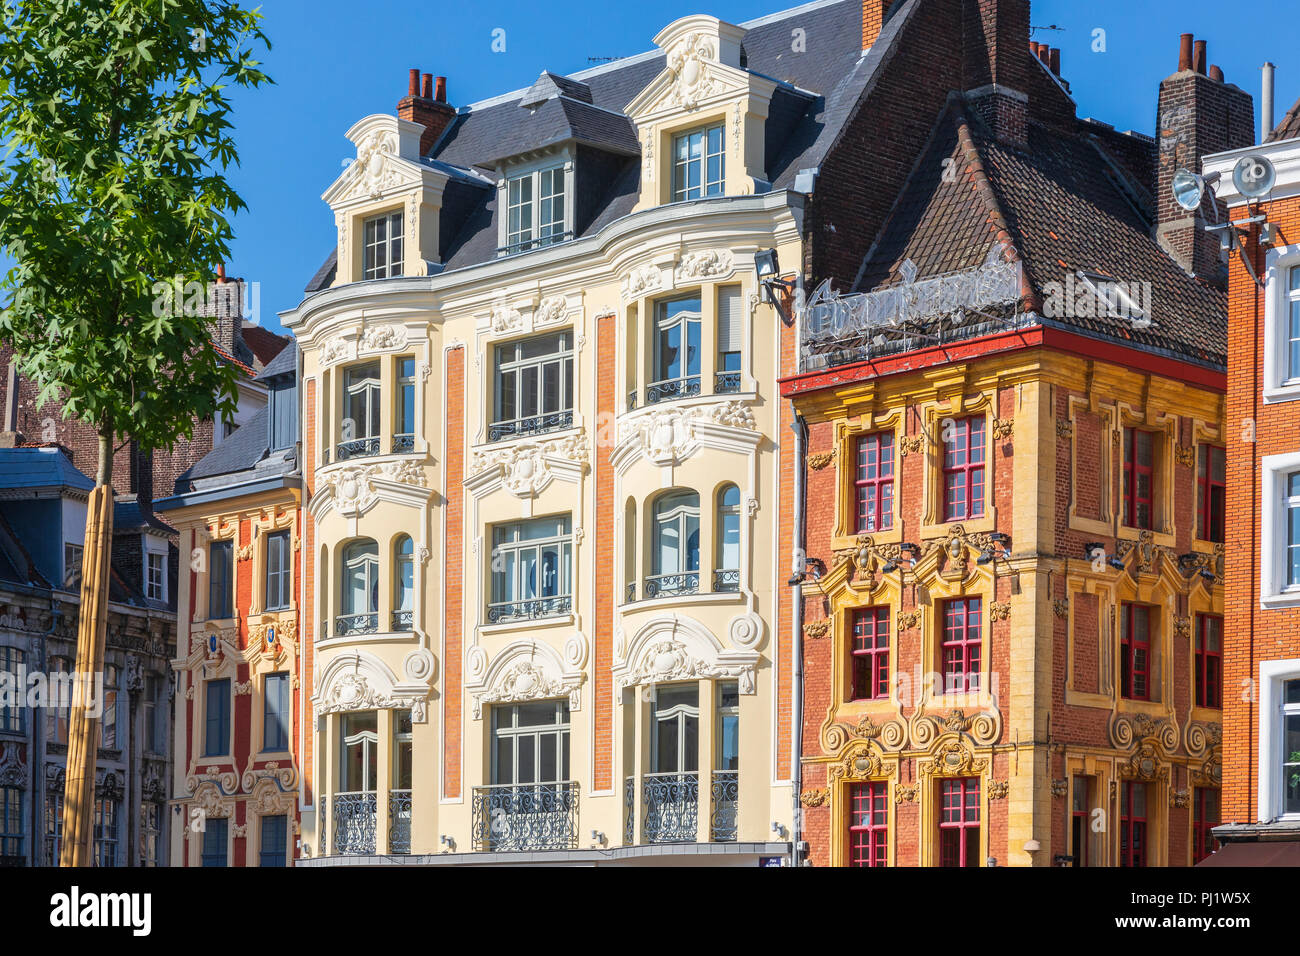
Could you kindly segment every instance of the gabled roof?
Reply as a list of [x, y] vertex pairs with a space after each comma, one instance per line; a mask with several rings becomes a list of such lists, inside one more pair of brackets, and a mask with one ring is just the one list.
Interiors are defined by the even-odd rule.
[[292, 342], [292, 337], [279, 335], [251, 322], [244, 322], [239, 333], [242, 339], [254, 356], [256, 368], [263, 368], [286, 349]]
[[85, 491], [93, 489], [95, 483], [74, 466], [72, 462], [61, 449], [55, 446], [0, 448], [0, 488], [14, 489], [59, 488], [65, 487]]
[[267, 364], [257, 376], [255, 380], [261, 382], [284, 375], [296, 373], [297, 365], [297, 351], [296, 344], [291, 341], [289, 345], [281, 349], [279, 353]]
[[937, 122], [930, 141], [863, 264], [854, 290], [867, 291], [901, 282], [901, 264], [910, 258], [923, 278], [980, 266], [996, 241], [1009, 242], [1011, 254], [1021, 262], [1040, 315], [1048, 295], [1047, 283], [1065, 283], [1066, 274], [1081, 271], [1119, 282], [1151, 283], [1151, 326], [1142, 330], [1124, 317], [1061, 315], [1044, 320], [1096, 337], [1171, 353], [1199, 363], [1223, 369], [1226, 362], [1226, 301], [1224, 292], [1184, 271], [1158, 244], [1139, 192], [1087, 121], [1078, 121], [1073, 133], [1030, 122], [1027, 149], [1015, 149], [999, 141], [954, 95]]
[[1278, 123], [1267, 138], [1265, 142], [1275, 142], [1300, 137], [1300, 100], [1297, 100]]

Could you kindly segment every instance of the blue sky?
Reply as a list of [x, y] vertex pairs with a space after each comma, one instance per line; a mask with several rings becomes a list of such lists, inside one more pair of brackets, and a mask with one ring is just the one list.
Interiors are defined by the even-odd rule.
[[[660, 28], [681, 16], [703, 11], [737, 23], [796, 5], [778, 0], [663, 0], [621, 4], [603, 0], [572, 0], [548, 4], [503, 0], [491, 5], [441, 0], [370, 0], [369, 6], [341, 0], [265, 0], [266, 30], [274, 45], [265, 64], [277, 85], [235, 96], [235, 120], [242, 161], [230, 178], [251, 209], [238, 218], [228, 274], [259, 282], [261, 323], [279, 332], [276, 313], [298, 304], [303, 288], [334, 243], [334, 220], [319, 196], [339, 174], [343, 159], [353, 154], [344, 134], [357, 119], [375, 112], [392, 113], [405, 92], [409, 67], [448, 77], [448, 99], [456, 107], [531, 84], [543, 68], [566, 74], [592, 66], [589, 58], [623, 56], [645, 51]], [[1079, 114], [1152, 135], [1158, 82], [1177, 68], [1179, 33], [1190, 32], [1208, 41], [1209, 62], [1222, 67], [1227, 79], [1259, 98], [1260, 66], [1267, 58], [1277, 65], [1276, 117], [1300, 96], [1300, 54], [1293, 53], [1295, 32], [1260, 30], [1255, 24], [1290, 23], [1296, 10], [1288, 0], [1261, 0], [1240, 16], [1220, 0], [1104, 0], [1084, 5], [1073, 0], [1037, 0], [1032, 6], [1031, 25], [1061, 27], [1061, 31], [1037, 30], [1033, 38], [1062, 49], [1062, 73], [1072, 86]], [[493, 30], [505, 30], [505, 52], [492, 52]], [[1105, 52], [1092, 52], [1096, 29], [1105, 30]]]

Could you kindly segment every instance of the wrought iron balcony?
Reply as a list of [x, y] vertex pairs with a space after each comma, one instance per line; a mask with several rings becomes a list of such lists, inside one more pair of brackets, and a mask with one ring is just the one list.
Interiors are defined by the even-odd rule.
[[379, 455], [379, 437], [369, 437], [338, 443], [336, 447], [336, 460], [340, 462], [355, 458]]
[[413, 612], [410, 610], [395, 610], [391, 614], [392, 624], [391, 629], [394, 631], [408, 631], [412, 629], [413, 617]]
[[699, 575], [698, 571], [680, 573], [652, 575], [646, 577], [644, 583], [644, 596], [647, 601], [659, 597], [667, 597], [688, 594], [693, 594], [699, 592]]
[[726, 393], [735, 393], [741, 391], [741, 373], [738, 371], [724, 371], [715, 373], [715, 386], [714, 391], [719, 394]]
[[739, 590], [739, 584], [740, 574], [738, 569], [715, 569], [713, 573], [713, 592], [735, 592]]
[[631, 411], [635, 410], [637, 406], [638, 396], [637, 390], [633, 390], [628, 394], [627, 401], [627, 411]]
[[373, 791], [360, 792], [340, 792], [333, 795], [333, 850], [335, 855], [367, 855], [376, 853], [377, 794]]
[[569, 428], [573, 425], [573, 410], [568, 410], [541, 415], [491, 423], [488, 429], [488, 441], [492, 442], [520, 436], [536, 435]]
[[644, 775], [642, 781], [643, 835], [646, 844], [688, 842], [694, 842], [697, 838], [699, 777], [696, 772], [684, 773], [653, 773]]
[[487, 610], [487, 619], [489, 624], [493, 624], [519, 620], [532, 620], [568, 614], [572, 606], [572, 596], [566, 595], [522, 601], [506, 602], [497, 602], [489, 604]]
[[411, 835], [412, 803], [410, 790], [390, 790], [389, 795], [389, 852], [393, 854], [409, 854], [411, 850]]
[[738, 832], [737, 824], [738, 804], [738, 771], [713, 771], [711, 788], [712, 802], [710, 834], [713, 842], [731, 842], [737, 840]]
[[539, 784], [499, 785], [473, 788], [473, 845], [475, 850], [508, 850], [571, 849], [577, 846], [579, 787], [575, 781]]
[[629, 582], [626, 586], [625, 603], [633, 603], [636, 599], [636, 582]]
[[625, 783], [625, 791], [624, 796], [625, 814], [624, 846], [631, 846], [635, 844], [635, 791], [636, 777], [627, 777]]
[[376, 633], [378, 629], [378, 613], [363, 613], [339, 615], [335, 620], [335, 636], [342, 637], [363, 634]]
[[392, 454], [406, 454], [413, 453], [415, 449], [415, 437], [413, 433], [401, 433], [394, 434], [392, 442]]
[[699, 395], [701, 391], [701, 381], [698, 375], [675, 379], [665, 380], [649, 384], [646, 390], [646, 405], [653, 404], [663, 401], [677, 399]]

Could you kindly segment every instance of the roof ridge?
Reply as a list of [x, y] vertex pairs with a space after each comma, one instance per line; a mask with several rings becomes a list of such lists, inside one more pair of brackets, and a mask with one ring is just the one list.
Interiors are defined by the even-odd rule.
[[[1024, 267], [1028, 264], [1015, 240], [995, 188], [985, 169], [978, 141], [971, 135], [970, 128], [971, 122], [960, 95], [949, 96], [958, 121], [956, 131], [959, 145], [968, 162], [968, 167], [976, 193], [988, 208], [991, 226], [995, 227], [995, 240], [1002, 242], [1011, 253], [1014, 261], [1020, 261]], [[1035, 306], [1033, 311], [1039, 311], [1036, 293], [1022, 269], [1022, 297], [1028, 297]]]

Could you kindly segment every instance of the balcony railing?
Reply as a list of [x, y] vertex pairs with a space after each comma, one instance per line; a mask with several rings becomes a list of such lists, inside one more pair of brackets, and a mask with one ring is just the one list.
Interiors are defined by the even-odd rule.
[[624, 804], [625, 813], [624, 846], [631, 846], [635, 844], [635, 793], [636, 777], [627, 777], [625, 783]]
[[633, 603], [636, 599], [636, 582], [629, 582], [626, 586], [625, 603]]
[[379, 455], [379, 437], [368, 437], [339, 443], [336, 447], [335, 459], [340, 462], [355, 458]]
[[735, 393], [741, 391], [741, 373], [738, 371], [724, 371], [715, 373], [715, 393]]
[[698, 375], [674, 379], [665, 380], [649, 384], [646, 390], [646, 405], [653, 404], [663, 401], [688, 397], [699, 395], [701, 391], [701, 381]]
[[740, 569], [715, 569], [713, 573], [713, 592], [734, 592], [739, 590]]
[[488, 441], [492, 442], [520, 436], [541, 434], [573, 427], [573, 414], [572, 410], [547, 414], [491, 423], [488, 429]]
[[412, 629], [413, 617], [413, 612], [410, 610], [398, 610], [392, 612], [392, 631], [408, 631]]
[[367, 855], [376, 853], [376, 841], [377, 794], [373, 791], [360, 792], [340, 792], [333, 795], [333, 850], [335, 855]]
[[393, 854], [409, 854], [411, 850], [411, 827], [412, 811], [411, 790], [390, 790], [389, 795], [389, 852]]
[[394, 434], [392, 442], [392, 454], [406, 454], [413, 453], [415, 448], [415, 437], [413, 433], [401, 433]]
[[637, 390], [629, 391], [627, 398], [627, 411], [631, 411], [635, 410], [637, 406], [638, 394]]
[[574, 232], [556, 232], [546, 236], [519, 240], [498, 248], [498, 255], [504, 255], [513, 254], [551, 245], [573, 238]]
[[577, 846], [579, 788], [577, 782], [568, 781], [559, 783], [503, 785], [473, 788], [473, 845], [475, 850], [506, 850], [571, 849]]
[[339, 615], [335, 620], [335, 636], [342, 637], [363, 634], [376, 633], [378, 629], [378, 614], [373, 612]]
[[643, 824], [643, 837], [646, 844], [692, 842], [697, 839], [699, 778], [697, 773], [653, 773], [644, 775], [642, 782]]
[[737, 840], [738, 784], [738, 771], [713, 771], [711, 793], [712, 797], [711, 822], [711, 840], [715, 842], [731, 842]]
[[572, 608], [572, 597], [567, 595], [512, 602], [497, 602], [489, 604], [487, 610], [488, 623], [493, 624], [519, 620], [533, 620], [567, 614]]
[[659, 597], [665, 597], [697, 593], [699, 589], [699, 575], [698, 571], [680, 573], [662, 574], [647, 576], [644, 581], [644, 596], [647, 601]]

